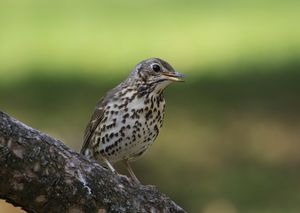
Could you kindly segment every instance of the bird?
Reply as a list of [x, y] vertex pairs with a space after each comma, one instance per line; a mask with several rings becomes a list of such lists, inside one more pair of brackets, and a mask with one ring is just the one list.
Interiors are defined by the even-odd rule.
[[167, 62], [159, 58], [149, 58], [138, 63], [125, 80], [104, 95], [97, 104], [85, 131], [83, 143], [80, 153], [88, 158], [93, 159], [109, 168], [113, 173], [118, 174], [112, 165], [122, 160], [132, 180], [136, 183], [140, 183], [133, 171], [130, 163], [140, 157], [156, 139], [163, 124], [165, 106], [164, 89], [173, 82], [183, 82], [184, 75], [175, 71], [173, 67]]

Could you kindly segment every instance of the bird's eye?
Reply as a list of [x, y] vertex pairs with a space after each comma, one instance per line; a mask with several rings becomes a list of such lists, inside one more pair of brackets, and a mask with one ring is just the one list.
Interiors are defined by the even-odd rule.
[[153, 71], [157, 72], [161, 71], [161, 69], [160, 65], [156, 64], [152, 64], [152, 66], [151, 66], [153, 70]]

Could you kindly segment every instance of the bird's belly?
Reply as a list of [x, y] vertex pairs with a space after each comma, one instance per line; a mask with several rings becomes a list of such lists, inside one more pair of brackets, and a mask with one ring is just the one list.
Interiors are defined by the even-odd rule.
[[102, 129], [105, 125], [105, 131], [101, 131], [99, 140], [101, 140], [100, 153], [105, 157], [111, 162], [119, 161], [125, 159], [133, 160], [143, 154], [149, 146], [153, 143], [157, 136], [162, 125], [164, 107], [164, 103], [158, 104], [151, 107], [151, 104], [142, 107], [141, 108], [142, 104], [133, 102], [131, 105], [128, 105], [127, 109], [120, 109], [109, 115], [106, 121], [102, 125]]
[[122, 144], [122, 148], [120, 149], [118, 154], [121, 159], [129, 159], [133, 160], [134, 158], [138, 157], [143, 154], [146, 150], [154, 141], [159, 133], [159, 127], [157, 127], [154, 123], [149, 120], [147, 121], [146, 119], [142, 119], [137, 122], [130, 122], [129, 124], [132, 128], [128, 129], [124, 132], [125, 136], [124, 140]]

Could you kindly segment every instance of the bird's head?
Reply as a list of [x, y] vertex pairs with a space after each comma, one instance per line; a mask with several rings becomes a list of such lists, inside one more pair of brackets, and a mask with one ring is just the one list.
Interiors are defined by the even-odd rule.
[[133, 80], [159, 88], [163, 89], [172, 82], [182, 82], [184, 77], [185, 76], [175, 71], [171, 65], [167, 62], [161, 59], [157, 58], [151, 58], [146, 60], [142, 61], [138, 64], [136, 66], [131, 75], [131, 78], [133, 78]]

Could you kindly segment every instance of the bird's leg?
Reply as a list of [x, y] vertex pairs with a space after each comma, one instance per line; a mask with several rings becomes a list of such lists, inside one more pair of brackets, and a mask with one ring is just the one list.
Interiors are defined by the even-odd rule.
[[117, 175], [118, 175], [118, 174], [114, 168], [111, 164], [106, 158], [102, 157], [103, 160], [111, 171], [113, 173]]
[[134, 181], [135, 183], [140, 184], [140, 182], [136, 176], [135, 175], [128, 161], [128, 159], [124, 159], [126, 160], [123, 160], [124, 164], [125, 164], [126, 168], [129, 173], [131, 177]]

